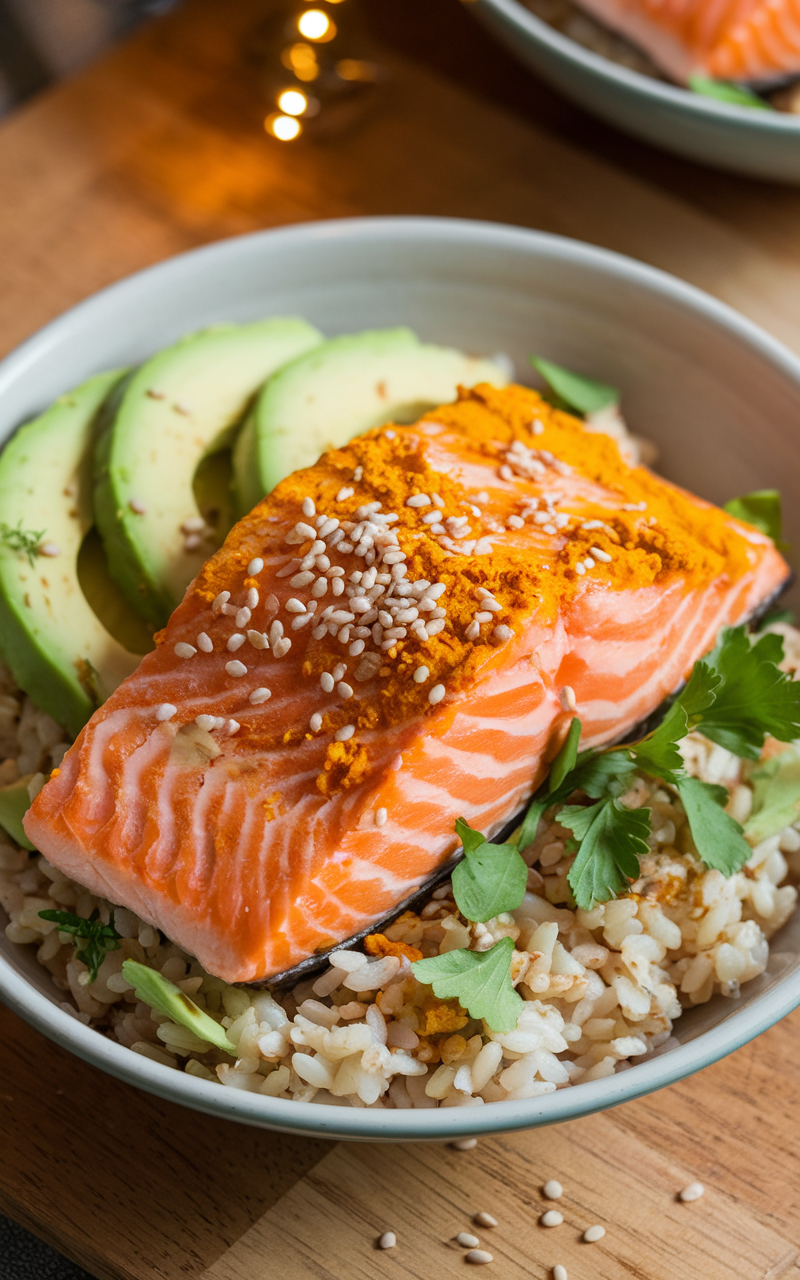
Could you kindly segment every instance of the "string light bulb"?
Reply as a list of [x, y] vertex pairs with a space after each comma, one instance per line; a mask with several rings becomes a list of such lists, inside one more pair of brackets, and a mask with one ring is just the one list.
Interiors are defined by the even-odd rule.
[[281, 112], [293, 117], [303, 115], [306, 111], [309, 105], [307, 96], [301, 90], [287, 89], [280, 94], [277, 101], [277, 104]]
[[322, 42], [327, 42], [335, 38], [337, 29], [331, 18], [323, 11], [319, 9], [308, 9], [301, 14], [297, 21], [297, 26], [301, 35], [307, 39]]
[[293, 116], [277, 112], [268, 116], [264, 123], [265, 130], [278, 140], [286, 142], [291, 141], [298, 137], [302, 130], [302, 124]]

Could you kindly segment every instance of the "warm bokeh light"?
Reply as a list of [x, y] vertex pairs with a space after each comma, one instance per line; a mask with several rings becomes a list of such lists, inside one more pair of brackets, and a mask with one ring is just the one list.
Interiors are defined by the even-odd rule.
[[297, 25], [301, 35], [308, 39], [327, 42], [336, 36], [336, 26], [325, 12], [318, 9], [308, 9], [298, 19]]
[[313, 81], [319, 74], [319, 67], [315, 50], [312, 46], [299, 42], [283, 50], [281, 57], [284, 66], [291, 70], [298, 79], [305, 82]]
[[291, 116], [297, 116], [301, 115], [306, 111], [308, 104], [308, 100], [305, 94], [300, 91], [288, 89], [281, 93], [278, 99], [277, 104], [281, 111]]
[[291, 116], [278, 113], [274, 113], [265, 119], [265, 130], [280, 141], [290, 141], [298, 137], [302, 129], [300, 122]]

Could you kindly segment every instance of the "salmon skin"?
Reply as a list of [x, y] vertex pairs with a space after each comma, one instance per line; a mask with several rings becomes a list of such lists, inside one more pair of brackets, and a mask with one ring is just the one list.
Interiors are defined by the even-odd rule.
[[702, 73], [716, 79], [740, 81], [765, 81], [800, 72], [800, 0], [577, 0], [581, 7], [646, 51], [653, 61], [677, 81], [686, 83], [692, 73]]
[[357, 934], [392, 911], [441, 868], [457, 847], [453, 821], [460, 816], [490, 836], [498, 832], [539, 785], [575, 714], [582, 718], [584, 748], [618, 739], [680, 685], [723, 627], [749, 617], [787, 580], [788, 568], [768, 537], [641, 468], [625, 465], [616, 443], [520, 387], [499, 390], [483, 385], [411, 426], [380, 427], [286, 479], [237, 525], [191, 586], [152, 651], [87, 724], [26, 815], [26, 834], [53, 864], [97, 894], [130, 908], [228, 982], [261, 982]]

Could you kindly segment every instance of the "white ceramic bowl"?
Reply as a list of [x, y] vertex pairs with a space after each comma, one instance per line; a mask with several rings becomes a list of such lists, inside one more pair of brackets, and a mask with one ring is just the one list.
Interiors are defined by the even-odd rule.
[[[508, 352], [523, 380], [531, 350], [620, 386], [632, 426], [660, 444], [665, 473], [711, 499], [720, 500], [749, 489], [782, 483], [788, 500], [790, 539], [800, 541], [800, 389], [800, 361], [763, 332], [715, 300], [650, 267], [577, 242], [500, 225], [455, 220], [386, 218], [311, 224], [229, 240], [168, 261], [111, 287], [49, 325], [0, 365], [0, 441], [52, 398], [94, 372], [134, 362], [193, 328], [224, 319], [243, 321], [275, 313], [300, 313], [329, 333], [407, 322], [425, 338], [483, 353]], [[679, 1080], [744, 1044], [800, 1004], [800, 912], [773, 944], [769, 973], [747, 986], [739, 1002], [716, 1000], [687, 1014], [676, 1024], [681, 1047], [611, 1078], [565, 1089], [543, 1098], [466, 1108], [395, 1111], [296, 1103], [228, 1089], [154, 1063], [89, 1029], [58, 1007], [59, 996], [30, 950], [10, 943], [0, 931], [0, 995], [18, 1013], [50, 1038], [113, 1075], [175, 1102], [242, 1122], [301, 1133], [362, 1139], [442, 1139], [557, 1122], [615, 1105]]]
[[629, 133], [685, 157], [716, 167], [752, 176], [800, 184], [800, 117], [784, 113], [748, 109], [718, 102], [640, 74], [588, 50], [539, 19], [518, 0], [472, 0], [467, 6], [518, 58], [556, 88], [594, 114]]

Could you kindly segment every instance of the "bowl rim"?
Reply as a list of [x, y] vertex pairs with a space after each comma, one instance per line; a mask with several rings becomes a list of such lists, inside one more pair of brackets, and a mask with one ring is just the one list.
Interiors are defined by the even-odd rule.
[[[609, 1077], [533, 1099], [448, 1108], [384, 1110], [270, 1098], [193, 1077], [143, 1057], [82, 1023], [36, 987], [0, 952], [0, 998], [21, 1017], [53, 1041], [115, 1077], [161, 1097], [222, 1118], [298, 1134], [361, 1140], [448, 1140], [565, 1121], [629, 1101], [689, 1076], [748, 1042], [800, 1005], [800, 976], [787, 972], [740, 1010], [734, 1004], [717, 1025], [664, 1054]], [[71, 308], [28, 339], [0, 363], [0, 395], [34, 364], [45, 357], [78, 322], [79, 327], [130, 300], [147, 295], [154, 279], [176, 283], [208, 262], [250, 260], [262, 251], [281, 253], [314, 240], [333, 247], [342, 240], [410, 248], [418, 244], [492, 248], [602, 273], [684, 308], [742, 342], [796, 386], [800, 398], [800, 359], [770, 334], [711, 295], [663, 271], [616, 252], [557, 235], [500, 223], [455, 218], [402, 216], [337, 219], [304, 223], [231, 237], [164, 260], [108, 286]]]
[[494, 11], [508, 22], [561, 58], [581, 66], [583, 70], [633, 92], [647, 95], [666, 107], [693, 115], [698, 114], [720, 122], [733, 121], [746, 125], [757, 133], [800, 134], [800, 117], [784, 112], [758, 110], [712, 99], [672, 84], [663, 82], [623, 66], [600, 54], [586, 48], [551, 26], [532, 12], [519, 0], [465, 0], [468, 4]]

